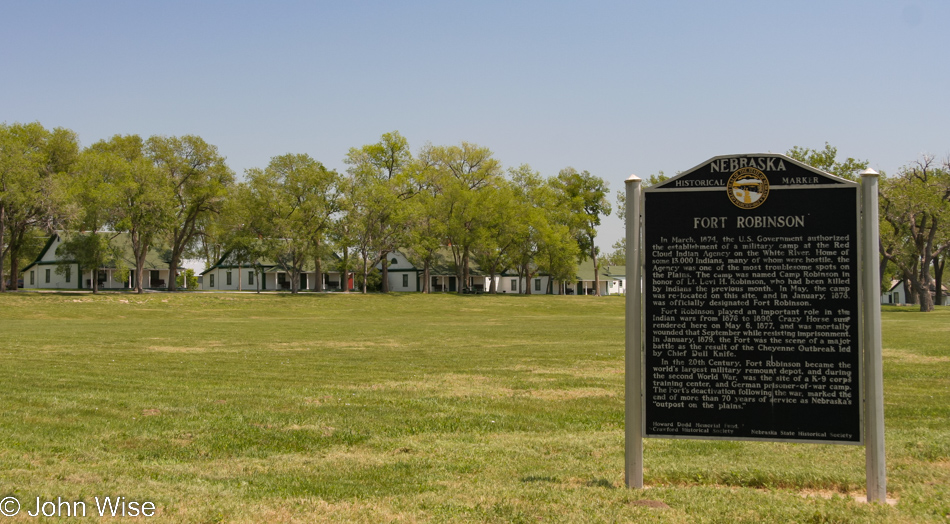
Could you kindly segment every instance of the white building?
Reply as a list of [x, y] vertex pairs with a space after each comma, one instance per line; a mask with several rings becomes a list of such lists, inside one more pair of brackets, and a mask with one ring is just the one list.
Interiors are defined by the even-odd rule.
[[[35, 261], [25, 267], [22, 271], [25, 289], [92, 289], [92, 279], [97, 278], [99, 289], [134, 289], [135, 262], [128, 233], [99, 233], [110, 237], [112, 245], [119, 249], [119, 263], [102, 267], [95, 271], [90, 268], [81, 268], [74, 260], [64, 260], [58, 251], [64, 240], [65, 233], [60, 232], [50, 237]], [[158, 250], [150, 249], [146, 256], [143, 275], [143, 288], [163, 289], [167, 287], [169, 276], [168, 264], [162, 261]]]

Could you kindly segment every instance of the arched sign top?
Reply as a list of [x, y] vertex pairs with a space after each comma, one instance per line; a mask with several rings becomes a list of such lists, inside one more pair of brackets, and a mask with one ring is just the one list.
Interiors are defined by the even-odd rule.
[[[856, 183], [820, 170], [781, 154], [767, 153], [755, 153], [753, 154], [723, 155], [714, 157], [668, 180], [644, 189], [648, 191], [693, 189], [702, 190], [729, 189], [731, 193], [751, 188], [753, 177], [773, 189], [808, 186], [856, 186]], [[748, 200], [757, 200], [761, 193], [750, 193]], [[729, 182], [735, 176], [741, 184], [737, 190], [734, 182]], [[735, 198], [745, 203], [746, 197], [741, 194]]]

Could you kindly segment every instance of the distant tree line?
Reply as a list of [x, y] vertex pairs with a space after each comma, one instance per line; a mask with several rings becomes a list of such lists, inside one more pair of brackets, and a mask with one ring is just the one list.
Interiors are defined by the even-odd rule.
[[[38, 123], [0, 125], [0, 275], [15, 275], [37, 255], [44, 238], [58, 230], [68, 231], [59, 253], [87, 269], [122, 264], [111, 240], [120, 233], [127, 234], [132, 245], [134, 288], [142, 293], [145, 259], [149, 249], [161, 248], [174, 276], [184, 258], [203, 257], [210, 266], [227, 252], [236, 263], [255, 267], [263, 259], [277, 264], [290, 276], [292, 292], [299, 291], [302, 272], [317, 269], [316, 290], [321, 290], [323, 271], [355, 272], [363, 292], [367, 291], [379, 265], [383, 274], [375, 276], [383, 292], [388, 291], [388, 255], [398, 249], [424, 271], [423, 290], [429, 292], [429, 272], [439, 250], [450, 249], [459, 282], [467, 283], [472, 262], [493, 276], [508, 269], [528, 278], [542, 272], [561, 282], [574, 280], [578, 262], [591, 257], [597, 266], [596, 228], [611, 209], [605, 180], [570, 167], [547, 179], [526, 164], [505, 170], [488, 148], [466, 142], [450, 146], [425, 145], [414, 156], [406, 139], [397, 132], [385, 133], [377, 143], [351, 148], [344, 159], [347, 168], [342, 174], [303, 153], [274, 156], [266, 167], [248, 169], [239, 182], [215, 146], [192, 134], [180, 137], [117, 135], [82, 149], [75, 133], [63, 128], [48, 130]], [[17, 286], [17, 278], [0, 278], [0, 291]], [[169, 278], [169, 289], [176, 290], [176, 279]]]
[[[472, 261], [492, 276], [507, 270], [529, 279], [541, 272], [551, 276], [548, 282], [574, 280], [578, 262], [591, 258], [595, 264], [625, 265], [625, 241], [615, 243], [614, 251], [602, 257], [595, 243], [597, 225], [611, 212], [606, 181], [587, 172], [565, 167], [556, 176], [545, 177], [527, 165], [505, 169], [488, 148], [466, 142], [449, 146], [425, 145], [414, 155], [406, 139], [396, 131], [383, 134], [378, 142], [349, 149], [345, 158], [346, 170], [342, 174], [303, 153], [274, 156], [266, 167], [248, 169], [239, 182], [216, 148], [193, 134], [180, 137], [119, 135], [81, 149], [76, 133], [63, 127], [49, 130], [38, 123], [0, 125], [0, 276], [0, 291], [16, 286], [19, 269], [34, 258], [44, 238], [56, 230], [72, 231], [60, 249], [86, 269], [119, 263], [109, 234], [128, 233], [134, 256], [134, 287], [141, 293], [144, 261], [149, 249], [160, 246], [174, 275], [184, 258], [203, 257], [210, 266], [228, 251], [236, 262], [253, 267], [260, 259], [275, 262], [290, 276], [292, 291], [300, 290], [300, 276], [308, 267], [317, 269], [316, 289], [321, 289], [323, 271], [355, 272], [364, 293], [374, 281], [386, 292], [389, 254], [398, 249], [423, 271], [423, 291], [429, 292], [429, 272], [440, 250], [450, 249], [459, 282], [467, 282]], [[950, 244], [950, 161], [926, 155], [888, 176], [882, 173], [880, 195], [882, 286], [894, 279], [903, 281], [910, 300], [929, 312], [941, 300], [943, 273]], [[836, 148], [826, 144], [823, 149], [792, 147], [786, 155], [829, 173], [852, 180], [869, 163], [851, 158], [839, 162]], [[662, 171], [647, 178], [646, 186], [669, 179]], [[626, 203], [621, 189], [615, 202], [622, 219]], [[169, 289], [176, 289], [176, 279], [169, 278]]]

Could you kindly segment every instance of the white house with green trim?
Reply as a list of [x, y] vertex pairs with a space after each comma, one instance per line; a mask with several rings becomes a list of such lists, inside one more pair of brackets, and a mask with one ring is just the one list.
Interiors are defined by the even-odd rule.
[[[431, 292], [456, 292], [467, 289], [479, 293], [487, 292], [490, 288], [491, 276], [474, 261], [470, 261], [469, 268], [469, 283], [465, 286], [459, 286], [456, 268], [452, 254], [447, 248], [436, 253], [429, 269], [430, 288]], [[414, 265], [401, 251], [395, 251], [388, 254], [387, 258], [388, 262], [389, 287], [390, 291], [407, 292], [421, 292], [423, 288], [424, 267]], [[503, 272], [495, 276], [496, 280], [509, 273]], [[382, 264], [378, 263], [376, 268], [382, 270]]]
[[[241, 262], [234, 258], [231, 252], [226, 252], [216, 263], [201, 272], [201, 290], [230, 291], [242, 290], [247, 291], [291, 290], [291, 275], [279, 264], [270, 260], [261, 260], [250, 262]], [[323, 291], [339, 291], [343, 289], [342, 272], [334, 269], [339, 261], [335, 259], [322, 262]], [[309, 260], [300, 276], [299, 290], [316, 290], [316, 274], [313, 261]], [[353, 273], [348, 271], [346, 282], [350, 290], [354, 290]]]
[[[128, 233], [101, 232], [100, 234], [112, 237], [111, 243], [119, 248], [120, 256], [119, 263], [101, 267], [96, 272], [89, 268], [80, 268], [75, 261], [65, 260], [58, 254], [59, 246], [63, 243], [65, 233], [58, 232], [49, 238], [35, 261], [25, 267], [22, 272], [25, 289], [92, 289], [92, 278], [98, 278], [98, 289], [134, 289], [134, 259]], [[162, 289], [167, 288], [169, 271], [168, 264], [162, 261], [158, 250], [151, 248], [146, 256], [143, 279], [143, 288]]]
[[[906, 305], [908, 302], [908, 294], [905, 288], [903, 280], [893, 280], [888, 290], [881, 294], [881, 305]], [[942, 304], [938, 304], [936, 300], [936, 293], [935, 285], [931, 284], [930, 289], [931, 295], [935, 305], [950, 305], [950, 291], [944, 286], [942, 286]]]
[[[497, 273], [494, 277], [497, 293], [502, 294], [524, 294], [528, 285], [531, 294], [561, 294], [560, 282], [551, 280], [549, 275], [537, 274], [528, 281], [514, 271], [507, 269]], [[417, 292], [422, 291], [423, 268], [415, 265], [401, 252], [396, 251], [387, 255], [388, 263], [389, 287], [390, 291]], [[450, 253], [446, 250], [438, 253], [430, 268], [431, 292], [455, 292], [459, 290], [455, 265]], [[595, 281], [592, 261], [587, 260], [578, 265], [576, 280], [565, 283], [564, 287], [566, 294], [594, 294]], [[620, 294], [625, 293], [625, 268], [621, 266], [603, 266], [600, 272], [601, 295]], [[472, 261], [469, 268], [470, 278], [467, 288], [477, 292], [487, 292], [491, 287], [492, 277]], [[381, 269], [381, 264], [377, 264], [377, 269]]]

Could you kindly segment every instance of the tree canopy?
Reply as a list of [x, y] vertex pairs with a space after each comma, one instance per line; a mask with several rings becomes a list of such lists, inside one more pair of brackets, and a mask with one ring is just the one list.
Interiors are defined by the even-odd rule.
[[[39, 249], [38, 239], [57, 230], [69, 230], [61, 249], [88, 271], [107, 263], [121, 266], [108, 239], [115, 233], [128, 233], [134, 257], [135, 289], [142, 292], [145, 255], [151, 249], [167, 250], [172, 291], [182, 259], [203, 250], [209, 263], [226, 251], [235, 263], [259, 268], [264, 259], [276, 264], [291, 277], [290, 290], [304, 289], [303, 273], [317, 275], [305, 288], [323, 290], [323, 264], [340, 269], [342, 289], [347, 290], [348, 275], [359, 266], [357, 280], [365, 293], [375, 280], [387, 292], [390, 254], [397, 249], [423, 270], [422, 290], [430, 291], [429, 272], [438, 257], [451, 257], [460, 291], [472, 285], [469, 266], [473, 260], [490, 276], [513, 270], [526, 282], [540, 273], [563, 283], [574, 280], [579, 262], [590, 258], [597, 269], [604, 258], [613, 265], [626, 263], [623, 238], [605, 258], [596, 244], [597, 229], [612, 210], [607, 181], [570, 166], [547, 178], [526, 164], [506, 169], [488, 147], [464, 141], [456, 145], [423, 145], [414, 156], [407, 139], [397, 131], [383, 133], [377, 142], [351, 148], [343, 160], [347, 167], [343, 175], [304, 153], [273, 156], [265, 168], [248, 169], [240, 184], [215, 146], [192, 134], [178, 137], [117, 135], [82, 149], [75, 133], [65, 128], [46, 129], [38, 123], [0, 125], [0, 275], [9, 267], [12, 275]], [[881, 237], [882, 275], [896, 275], [923, 310], [931, 310], [941, 297], [943, 269], [950, 246], [950, 162], [925, 155], [881, 180]], [[823, 148], [791, 147], [788, 157], [852, 181], [869, 162], [848, 157], [840, 161], [837, 149], [826, 142]], [[616, 209], [625, 220], [625, 194], [616, 192]], [[669, 179], [661, 170], [644, 182], [649, 186]], [[18, 281], [0, 278], [0, 292]]]

